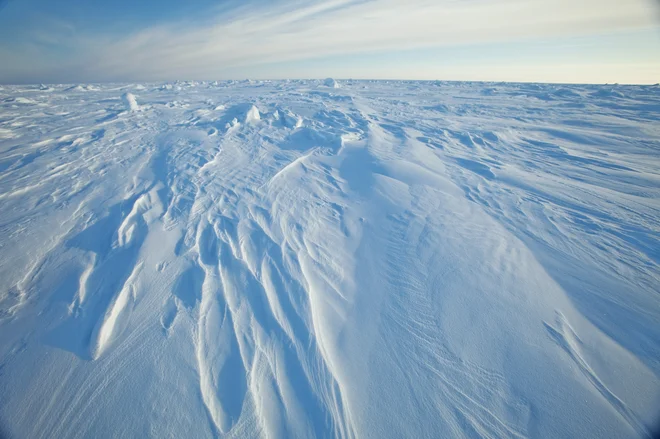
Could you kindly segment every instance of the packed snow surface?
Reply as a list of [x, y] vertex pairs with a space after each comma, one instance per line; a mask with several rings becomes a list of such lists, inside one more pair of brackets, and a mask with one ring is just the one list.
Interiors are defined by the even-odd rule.
[[127, 437], [412, 438], [470, 437], [628, 438], [650, 435], [660, 401], [660, 87], [648, 87], [344, 81], [329, 94], [317, 81], [249, 82], [4, 87], [0, 93], [0, 428], [9, 438]]

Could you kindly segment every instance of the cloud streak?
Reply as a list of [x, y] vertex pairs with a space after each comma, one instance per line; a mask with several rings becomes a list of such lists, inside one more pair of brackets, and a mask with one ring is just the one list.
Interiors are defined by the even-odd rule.
[[[13, 53], [13, 75], [19, 74], [23, 63], [43, 75], [59, 76], [73, 71], [81, 79], [104, 81], [119, 80], [165, 80], [179, 78], [208, 79], [220, 78], [243, 67], [279, 62], [319, 58], [338, 55], [523, 40], [527, 39], [602, 33], [653, 27], [656, 23], [653, 5], [643, 0], [584, 0], [580, 1], [570, 0], [407, 0], [326, 0], [314, 2], [282, 2], [264, 7], [249, 5], [218, 13], [202, 24], [184, 21], [149, 26], [132, 33], [121, 35], [87, 34], [64, 38], [62, 42], [70, 54], [55, 61], [45, 53], [42, 59], [30, 62]], [[5, 75], [10, 68], [0, 69], [0, 80]]]

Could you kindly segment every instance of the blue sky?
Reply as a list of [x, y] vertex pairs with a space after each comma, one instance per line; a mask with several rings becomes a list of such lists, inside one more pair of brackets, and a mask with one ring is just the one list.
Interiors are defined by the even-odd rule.
[[168, 0], [0, 0], [0, 83], [151, 81], [182, 79], [311, 78], [331, 76], [343, 78], [432, 79], [604, 83], [660, 83], [660, 4], [652, 0], [250, 0], [239, 1], [197, 0], [180, 1]]

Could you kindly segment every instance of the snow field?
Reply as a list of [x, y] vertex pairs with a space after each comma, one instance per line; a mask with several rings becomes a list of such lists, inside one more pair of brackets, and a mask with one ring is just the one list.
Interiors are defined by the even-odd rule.
[[644, 437], [650, 433], [660, 395], [659, 203], [660, 93], [653, 87], [343, 81], [331, 84], [312, 81], [153, 84], [88, 86], [8, 86], [0, 91], [0, 380], [0, 425], [14, 437], [400, 437]]

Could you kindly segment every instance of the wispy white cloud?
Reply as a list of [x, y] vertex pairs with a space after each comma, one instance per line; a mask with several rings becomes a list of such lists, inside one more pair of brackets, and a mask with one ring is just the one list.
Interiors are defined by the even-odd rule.
[[[283, 2], [268, 6], [248, 5], [213, 17], [202, 25], [183, 19], [179, 22], [147, 27], [131, 34], [121, 35], [78, 34], [75, 41], [70, 40], [72, 57], [51, 68], [76, 69], [80, 76], [102, 80], [130, 79], [219, 78], [225, 72], [248, 66], [345, 54], [517, 40], [620, 31], [655, 26], [657, 16], [651, 0], [405, 0], [324, 0], [315, 2]], [[49, 67], [42, 62], [40, 69]]]

